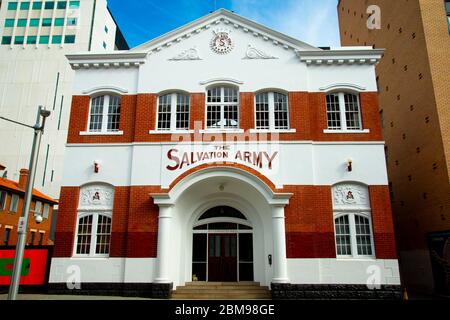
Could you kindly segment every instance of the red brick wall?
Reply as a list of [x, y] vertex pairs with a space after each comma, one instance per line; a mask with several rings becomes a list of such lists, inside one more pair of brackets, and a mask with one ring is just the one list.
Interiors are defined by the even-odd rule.
[[[289, 92], [290, 121], [291, 128], [296, 129], [297, 133], [286, 133], [280, 134], [279, 140], [350, 141], [378, 141], [382, 140], [377, 93], [373, 92], [359, 94], [362, 113], [363, 128], [371, 130], [369, 134], [327, 134], [322, 132], [327, 128], [326, 101], [326, 93]], [[166, 142], [172, 139], [171, 134], [149, 134], [150, 130], [156, 130], [157, 114], [157, 94], [140, 94], [136, 96], [130, 95], [122, 96], [122, 104], [120, 130], [124, 131], [124, 135], [101, 136], [80, 136], [80, 132], [86, 131], [88, 123], [89, 107], [90, 99], [86, 96], [73, 96], [68, 139], [68, 143], [113, 143], [136, 142]], [[240, 123], [241, 129], [247, 130], [255, 128], [254, 109], [254, 93], [240, 93]], [[205, 123], [205, 93], [192, 93], [190, 99], [191, 106], [190, 119], [190, 129], [194, 130], [194, 122], [200, 122], [203, 130]], [[251, 140], [260, 137], [263, 141], [268, 139], [265, 135], [251, 134]], [[236, 139], [241, 140], [249, 139], [249, 134], [236, 135]], [[212, 141], [212, 135], [203, 134], [203, 139]], [[214, 135], [216, 139], [225, 139], [225, 135]], [[194, 135], [190, 135], [189, 139], [194, 140]]]
[[61, 187], [59, 206], [55, 234], [55, 245], [53, 253], [53, 257], [72, 257], [73, 249], [76, 225], [77, 211], [79, 199], [79, 187]]
[[376, 257], [382, 259], [397, 259], [397, 253], [393, 221], [390, 199], [389, 190], [388, 186], [370, 186], [369, 188], [372, 213], [372, 219]]

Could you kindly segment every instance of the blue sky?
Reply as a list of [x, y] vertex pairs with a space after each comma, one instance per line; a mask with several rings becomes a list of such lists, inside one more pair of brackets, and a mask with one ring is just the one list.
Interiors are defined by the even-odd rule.
[[108, 0], [108, 4], [131, 48], [139, 45], [207, 14], [215, 8], [225, 8], [252, 20], [315, 46], [339, 46], [339, 39], [337, 9], [337, 0], [164, 0]]

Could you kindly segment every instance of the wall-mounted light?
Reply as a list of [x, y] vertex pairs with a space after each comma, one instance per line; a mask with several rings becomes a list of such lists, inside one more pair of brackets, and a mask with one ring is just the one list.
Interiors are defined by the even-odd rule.
[[353, 161], [352, 159], [348, 159], [347, 162], [347, 168], [348, 172], [352, 172], [353, 168]]
[[94, 161], [94, 171], [95, 173], [99, 173], [99, 161], [95, 160], [97, 161]]

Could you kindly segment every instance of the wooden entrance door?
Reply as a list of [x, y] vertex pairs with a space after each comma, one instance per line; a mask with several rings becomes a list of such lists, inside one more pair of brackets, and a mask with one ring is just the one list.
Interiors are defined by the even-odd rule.
[[237, 234], [209, 234], [208, 239], [208, 281], [219, 282], [237, 282]]

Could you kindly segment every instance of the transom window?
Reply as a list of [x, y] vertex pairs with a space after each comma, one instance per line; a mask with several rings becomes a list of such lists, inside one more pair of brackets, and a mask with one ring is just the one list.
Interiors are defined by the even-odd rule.
[[338, 130], [347, 131], [358, 130], [362, 130], [362, 124], [360, 108], [359, 97], [360, 96], [348, 93], [334, 93], [327, 95], [326, 99], [327, 109], [327, 114], [328, 130]]
[[109, 254], [111, 231], [111, 225], [112, 219], [109, 214], [99, 213], [92, 213], [79, 218], [78, 223], [77, 234], [76, 255], [102, 256], [106, 256]]
[[115, 132], [119, 131], [120, 119], [120, 115], [121, 101], [119, 96], [107, 95], [103, 95], [92, 99], [91, 104], [89, 122], [89, 132]]
[[239, 100], [238, 91], [236, 88], [228, 87], [215, 87], [208, 90], [207, 93], [206, 128], [209, 129], [239, 129]]
[[180, 93], [172, 93], [166, 95], [160, 96], [158, 100], [158, 109], [157, 130], [166, 131], [185, 130], [189, 130], [190, 108], [190, 100], [189, 95], [184, 94]]
[[261, 130], [285, 130], [289, 129], [289, 120], [288, 99], [287, 95], [281, 93], [273, 92], [264, 92], [256, 95], [256, 104], [255, 113], [256, 125], [256, 129]]

